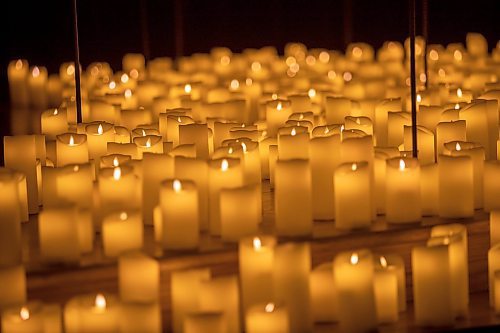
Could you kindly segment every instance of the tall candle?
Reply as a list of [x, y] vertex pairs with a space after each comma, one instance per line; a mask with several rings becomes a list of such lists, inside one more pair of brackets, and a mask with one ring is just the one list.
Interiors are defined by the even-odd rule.
[[111, 213], [104, 217], [102, 224], [102, 243], [103, 241], [104, 254], [109, 257], [116, 257], [122, 253], [133, 250], [138, 250], [142, 248], [143, 244], [143, 225], [139, 211], [129, 211], [124, 211]]
[[29, 70], [29, 66], [27, 61], [23, 59], [18, 59], [10, 62], [8, 66], [8, 80], [9, 84], [10, 100], [13, 106], [17, 108], [24, 108], [28, 106], [29, 102], [29, 98], [27, 84], [27, 78]]
[[315, 267], [312, 271], [310, 277], [311, 306], [313, 319], [315, 323], [336, 322], [337, 320], [337, 311], [338, 313], [336, 298], [338, 297], [333, 275], [333, 265], [331, 262], [327, 262]]
[[437, 154], [443, 154], [445, 149], [444, 144], [451, 141], [466, 141], [466, 123], [463, 119], [458, 121], [444, 122], [439, 123], [436, 128], [436, 142]]
[[306, 127], [298, 126], [292, 127], [286, 127], [278, 129], [278, 156], [279, 160], [302, 159], [309, 159], [309, 134]]
[[395, 267], [389, 266], [385, 257], [381, 256], [375, 270], [374, 281], [374, 290], [377, 313], [377, 318], [379, 323], [392, 323], [398, 321], [398, 279]]
[[114, 142], [114, 134], [115, 136], [113, 125], [108, 123], [102, 122], [91, 124], [86, 126], [85, 130], [87, 137], [89, 156], [90, 159], [98, 160], [99, 158], [107, 153], [107, 142]]
[[47, 87], [48, 73], [46, 68], [42, 67], [34, 66], [31, 70], [27, 78], [28, 84], [28, 91], [30, 98], [30, 105], [38, 110], [43, 110], [47, 108], [48, 104]]
[[56, 140], [57, 166], [59, 167], [64, 166], [70, 164], [83, 164], [89, 162], [89, 154], [88, 147], [87, 138], [85, 134], [68, 133], [57, 135]]
[[92, 204], [93, 178], [94, 171], [92, 166], [88, 163], [86, 164], [75, 164], [69, 165], [59, 168], [58, 176], [56, 178], [56, 185], [57, 197], [62, 198], [66, 201], [76, 205], [77, 206], [83, 208], [91, 208]]
[[209, 155], [208, 129], [206, 124], [189, 124], [185, 125], [179, 125], [179, 144], [183, 144], [194, 143], [196, 148], [196, 154], [198, 158], [204, 159], [208, 159]]
[[45, 135], [47, 139], [51, 140], [55, 140], [57, 135], [62, 134], [68, 131], [67, 112], [65, 109], [57, 109], [51, 109], [44, 111], [41, 115], [41, 133]]
[[[221, 236], [224, 241], [236, 241], [245, 236], [256, 234], [258, 231], [258, 224], [261, 219], [261, 190], [259, 184], [255, 184], [231, 189], [222, 189], [220, 193], [220, 210]], [[240, 207], [245, 207], [244, 211]]]
[[133, 251], [122, 254], [118, 260], [118, 282], [120, 299], [125, 302], [149, 303], [158, 301], [160, 296], [159, 292], [160, 286], [160, 270], [158, 261], [138, 251]]
[[451, 218], [463, 218], [473, 216], [474, 212], [474, 195], [472, 159], [468, 156], [450, 156], [440, 155], [438, 161], [439, 192], [438, 207], [438, 212], [440, 217]]
[[266, 103], [266, 113], [267, 131], [269, 136], [273, 137], [277, 136], [278, 129], [283, 126], [289, 117], [292, 113], [291, 106], [291, 101], [278, 99]]

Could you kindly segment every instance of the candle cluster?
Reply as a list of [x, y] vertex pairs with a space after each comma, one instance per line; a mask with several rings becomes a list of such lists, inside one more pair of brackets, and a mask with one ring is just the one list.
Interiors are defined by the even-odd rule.
[[[66, 332], [135, 331], [161, 331], [158, 262], [140, 252], [144, 247], [144, 228], [153, 228], [155, 242], [165, 251], [199, 249], [202, 234], [220, 238], [225, 242], [239, 242], [239, 276], [211, 277], [208, 268], [171, 273], [173, 332], [297, 332], [311, 332], [313, 322], [338, 322], [346, 332], [369, 331], [381, 323], [394, 323], [406, 306], [404, 260], [395, 254], [380, 256], [364, 249], [338, 254], [332, 263], [325, 263], [312, 270], [309, 243], [279, 243], [276, 238], [312, 236], [314, 223], [335, 223], [335, 229], [350, 230], [370, 228], [379, 215], [392, 224], [419, 223], [423, 217], [470, 218], [478, 208], [492, 213], [492, 240], [500, 229], [496, 211], [500, 209], [500, 142], [499, 138], [500, 66], [500, 43], [490, 55], [484, 37], [478, 34], [467, 34], [467, 44], [427, 45], [417, 38], [417, 158], [410, 155], [413, 148], [407, 43], [387, 42], [377, 52], [365, 43], [350, 44], [345, 53], [323, 49], [309, 49], [298, 43], [288, 44], [282, 57], [272, 47], [249, 49], [238, 55], [225, 48], [215, 48], [208, 54], [196, 54], [178, 59], [158, 58], [146, 62], [141, 54], [126, 54], [121, 71], [114, 72], [106, 62], [91, 63], [82, 73], [82, 123], [77, 123], [74, 75], [75, 63], [63, 63], [58, 74], [48, 75], [44, 66], [29, 67], [26, 60], [11, 61], [8, 70], [12, 106], [41, 109], [41, 134], [4, 137], [5, 168], [0, 169], [0, 296], [0, 305], [7, 308], [1, 322], [6, 333], [28, 323], [42, 327], [46, 305], [26, 303], [25, 271], [22, 262], [21, 222], [29, 221], [29, 214], [38, 214], [37, 236], [41, 258], [45, 264], [76, 264], [84, 253], [92, 253], [97, 236], [101, 239], [105, 256], [119, 259], [119, 296], [97, 294], [76, 296], [64, 308]], [[449, 325], [466, 310], [468, 304], [467, 231], [463, 225], [434, 226], [427, 244], [413, 249], [412, 264], [416, 321], [418, 325]], [[500, 250], [493, 246], [489, 254], [491, 303], [500, 309], [500, 269], [497, 265]], [[263, 211], [262, 182], [267, 180], [274, 191], [274, 224], [262, 235]], [[428, 60], [429, 73], [424, 73], [424, 56]]]

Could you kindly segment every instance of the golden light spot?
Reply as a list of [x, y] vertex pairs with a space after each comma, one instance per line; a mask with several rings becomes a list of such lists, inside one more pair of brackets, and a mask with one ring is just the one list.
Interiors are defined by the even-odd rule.
[[128, 218], [128, 214], [125, 212], [121, 212], [119, 216], [120, 220], [123, 221], [127, 220]]
[[462, 52], [458, 50], [455, 50], [454, 52], [454, 56], [453, 54], [455, 60], [457, 61], [461, 61], [463, 59]]
[[400, 159], [399, 164], [399, 169], [400, 171], [404, 171], [406, 167], [405, 161], [402, 159]]
[[58, 109], [56, 109], [58, 108], [54, 109], [53, 113], [54, 117], [56, 115], [58, 115]]
[[337, 76], [336, 72], [333, 70], [329, 70], [331, 71], [328, 71], [327, 75], [330, 80], [334, 80]]
[[291, 66], [291, 65], [296, 63], [296, 61], [295, 57], [291, 56], [290, 56], [286, 58], [285, 62], [287, 66]]
[[233, 79], [230, 83], [230, 89], [233, 90], [237, 90], [239, 87], [239, 81], [235, 79]]
[[96, 295], [95, 302], [95, 308], [99, 310], [103, 310], [106, 309], [107, 303], [105, 298], [104, 295], [99, 293], [99, 294]]
[[99, 124], [97, 131], [98, 136], [99, 135], [102, 135], [103, 133], [103, 129], [102, 124]]
[[182, 190], [182, 186], [181, 181], [176, 179], [176, 180], [173, 181], [173, 190], [177, 193], [178, 193]]
[[113, 161], [113, 165], [114, 167], [118, 167], [119, 165], [119, 161], [117, 157], [114, 157]]
[[320, 51], [319, 58], [320, 62], [324, 63], [328, 63], [330, 59], [330, 56], [328, 52], [324, 51], [322, 51], [321, 53]]
[[350, 258], [350, 262], [352, 265], [356, 265], [359, 261], [359, 257], [357, 253], [353, 253]]
[[32, 71], [32, 76], [35, 78], [39, 76], [40, 75], [40, 71], [38, 67], [36, 66], [35, 66]]
[[116, 83], [115, 81], [111, 81], [108, 86], [110, 87], [108, 88], [112, 90], [116, 88]]
[[446, 73], [444, 69], [440, 68], [438, 71], [438, 73], [439, 77], [440, 77], [444, 78], [446, 74]]
[[23, 67], [23, 63], [21, 59], [18, 59], [15, 64], [15, 69], [17, 70], [21, 70]]
[[77, 165], [76, 165], [73, 167], [73, 171], [76, 172], [80, 171], [79, 170], [79, 166]]
[[132, 93], [131, 89], [126, 89], [124, 93], [125, 98], [130, 99], [132, 97]]
[[190, 84], [186, 84], [184, 87], [184, 90], [186, 94], [190, 94], [192, 90], [192, 88]]
[[343, 77], [344, 81], [348, 82], [352, 80], [352, 74], [349, 72], [344, 72]]
[[276, 106], [277, 111], [281, 111], [283, 107], [281, 102], [278, 102], [277, 107]]
[[113, 170], [113, 177], [116, 181], [120, 180], [121, 176], [121, 168], [119, 167], [115, 167]]
[[416, 98], [416, 102], [419, 103], [422, 101], [422, 98], [420, 94], [417, 94]]
[[28, 309], [28, 308], [23, 306], [20, 310], [20, 312], [19, 314], [21, 319], [24, 321], [28, 320], [30, 317], [30, 313]]
[[312, 88], [308, 90], [308, 95], [310, 98], [314, 98], [316, 95], [316, 90]]
[[258, 237], [254, 237], [253, 240], [253, 246], [254, 250], [260, 250], [262, 246], [262, 243], [260, 238]]
[[380, 259], [380, 263], [383, 268], [386, 268], [388, 264], [387, 265], [387, 261], [385, 257], [383, 256], [381, 256]]
[[296, 131], [295, 128], [292, 128], [291, 133], [290, 132], [291, 136], [295, 136], [296, 135]]
[[258, 71], [260, 71], [262, 68], [261, 64], [259, 63], [261, 62], [252, 62], [251, 66], [251, 70], [255, 72]]
[[460, 98], [463, 96], [463, 92], [462, 92], [461, 88], [458, 88], [456, 92], [457, 97]]
[[70, 135], [69, 144], [69, 146], [73, 146], [75, 145], [75, 141], [73, 135]]
[[462, 149], [460, 144], [459, 143], [458, 141], [455, 146], [455, 150], [457, 151], [461, 151]]
[[354, 57], [359, 58], [362, 56], [363, 52], [361, 48], [356, 46], [352, 49], [352, 53]]
[[356, 171], [357, 169], [358, 168], [356, 163], [352, 163], [351, 168], [352, 171]]
[[229, 164], [227, 160], [225, 159], [223, 159], [221, 163], [221, 171], [225, 172], [226, 171], [228, 170], [229, 166]]
[[151, 139], [152, 138], [148, 138], [145, 145], [147, 147], [145, 148], [150, 148], [152, 144]]
[[221, 64], [225, 66], [229, 65], [231, 60], [229, 56], [225, 55], [221, 57], [220, 62]]
[[311, 66], [315, 65], [316, 61], [316, 58], [312, 55], [308, 55], [305, 60], [307, 65]]
[[423, 83], [425, 83], [427, 80], [426, 74], [425, 73], [421, 73], [419, 76], [420, 81]]
[[265, 312], [270, 313], [274, 312], [275, 308], [275, 304], [273, 303], [268, 303], [265, 307]]
[[250, 78], [246, 78], [245, 83], [247, 86], [251, 86], [253, 84], [253, 80]]
[[68, 76], [70, 76], [74, 75], [75, 71], [75, 66], [72, 64], [71, 64], [67, 67], [66, 72]]
[[129, 74], [130, 74], [130, 77], [134, 79], [137, 79], [139, 77], [139, 73], [137, 69], [132, 69]]
[[129, 76], [125, 73], [124, 72], [121, 76], [120, 81], [123, 83], [127, 83], [129, 80]]
[[433, 49], [431, 50], [430, 50], [429, 54], [429, 58], [434, 61], [437, 61], [439, 59], [439, 55], [437, 51]]

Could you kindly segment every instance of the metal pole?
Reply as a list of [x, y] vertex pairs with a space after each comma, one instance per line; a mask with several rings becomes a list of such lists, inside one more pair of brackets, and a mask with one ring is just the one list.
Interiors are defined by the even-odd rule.
[[79, 42], [78, 33], [77, 10], [77, 0], [73, 0], [73, 7], [74, 29], [74, 48], [75, 54], [74, 58], [75, 74], [75, 79], [76, 101], [77, 119], [77, 123], [82, 123], [82, 103], [81, 98], [80, 75], [80, 65]]
[[413, 157], [416, 158], [418, 157], [417, 141], [417, 116], [416, 93], [416, 70], [415, 47], [415, 0], [409, 0], [409, 13], [410, 47], [410, 78], [411, 100], [411, 108], [412, 130], [412, 149]]

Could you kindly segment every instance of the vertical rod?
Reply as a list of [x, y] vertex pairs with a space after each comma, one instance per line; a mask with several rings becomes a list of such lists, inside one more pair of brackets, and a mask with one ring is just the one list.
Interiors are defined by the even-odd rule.
[[143, 53], [145, 57], [146, 61], [150, 59], [150, 47], [149, 30], [148, 13], [147, 4], [147, 0], [139, 0], [140, 2], [140, 9], [141, 25], [142, 45]]
[[184, 41], [184, 29], [183, 16], [184, 12], [183, 7], [183, 0], [174, 0], [174, 20], [175, 48], [175, 53], [177, 58], [183, 55]]
[[352, 0], [344, 0], [343, 3], [343, 8], [344, 12], [343, 19], [343, 39], [345, 49], [353, 40], [352, 31]]
[[413, 157], [416, 158], [418, 157], [417, 141], [417, 120], [416, 89], [416, 70], [415, 47], [415, 0], [409, 0], [409, 13], [410, 47], [410, 71], [411, 105], [412, 132], [412, 149]]
[[428, 64], [427, 53], [429, 38], [429, 27], [428, 6], [428, 0], [422, 0], [422, 34], [424, 38], [425, 42], [424, 53], [424, 69], [426, 78], [425, 85], [426, 90], [428, 87], [428, 72], [429, 74], [428, 68]]
[[81, 98], [80, 75], [80, 63], [79, 42], [78, 33], [77, 10], [77, 0], [73, 0], [73, 7], [74, 29], [74, 48], [75, 54], [74, 58], [75, 68], [75, 79], [76, 101], [77, 119], [77, 123], [82, 123], [82, 102]]

